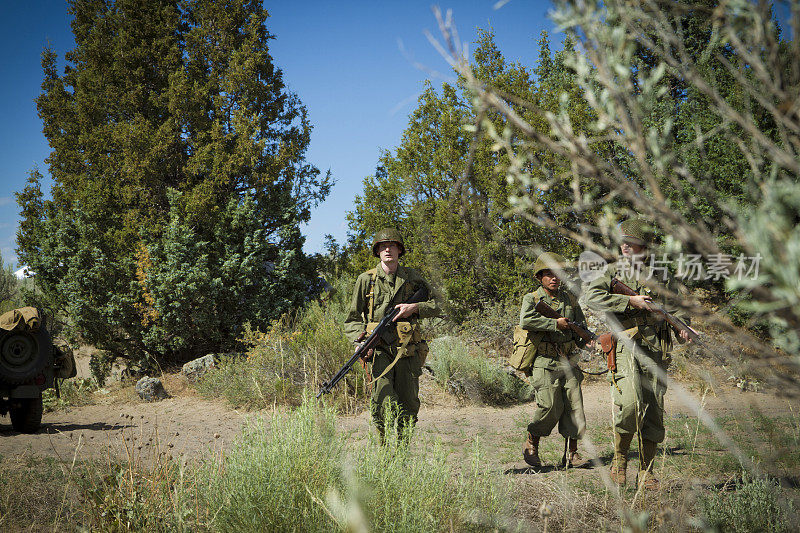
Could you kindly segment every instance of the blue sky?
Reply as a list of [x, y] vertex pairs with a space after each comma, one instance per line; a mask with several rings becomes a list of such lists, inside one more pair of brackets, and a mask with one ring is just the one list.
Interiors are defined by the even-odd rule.
[[[379, 1], [265, 1], [271, 16], [268, 27], [276, 37], [270, 48], [274, 61], [284, 72], [284, 80], [308, 108], [314, 130], [307, 159], [323, 171], [330, 169], [337, 183], [327, 200], [313, 212], [311, 221], [305, 229], [307, 252], [321, 251], [324, 235], [328, 232], [342, 242], [346, 236], [345, 213], [352, 208], [353, 197], [361, 191], [363, 177], [373, 173], [380, 151], [398, 145], [425, 79], [431, 79], [436, 87], [454, 77], [448, 66], [425, 36], [425, 31], [440, 36], [430, 1], [383, 2]], [[19, 218], [13, 193], [23, 188], [29, 172], [36, 165], [47, 175], [44, 161], [49, 152], [33, 100], [39, 94], [41, 81], [40, 54], [47, 43], [57, 51], [62, 69], [64, 52], [74, 47], [66, 1], [34, 0], [27, 2], [5, 2], [0, 11], [0, 46], [2, 78], [0, 102], [3, 127], [0, 131], [0, 248], [4, 264], [16, 266], [15, 233]], [[494, 28], [499, 46], [508, 60], [532, 65], [538, 55], [536, 43], [542, 30], [554, 30], [546, 13], [553, 7], [549, 0], [510, 0], [495, 10], [496, 0], [475, 0], [439, 4], [443, 10], [451, 8], [461, 39], [470, 45], [475, 41], [478, 28]], [[561, 36], [550, 36], [556, 42]]]

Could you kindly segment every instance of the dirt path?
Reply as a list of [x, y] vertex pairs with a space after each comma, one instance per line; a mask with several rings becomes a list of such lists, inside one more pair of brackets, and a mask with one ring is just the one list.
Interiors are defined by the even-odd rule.
[[[172, 376], [164, 381], [173, 398], [153, 403], [142, 402], [128, 391], [100, 404], [45, 413], [42, 430], [38, 434], [26, 435], [14, 432], [7, 417], [0, 418], [0, 455], [54, 457], [63, 461], [134, 457], [146, 460], [160, 453], [197, 458], [208, 452], [229, 446], [252, 413], [244, 414], [226, 407], [222, 402], [202, 399], [180, 377]], [[533, 409], [533, 403], [503, 408], [459, 404], [453, 397], [446, 394], [429, 378], [424, 378], [421, 385], [422, 406], [419, 427], [424, 433], [436, 436], [455, 448], [468, 449], [476, 436], [498, 447], [500, 462], [510, 468], [525, 468], [519, 456], [525, 426]], [[789, 404], [769, 394], [742, 391], [731, 388], [705, 399], [706, 409], [714, 415], [747, 411], [753, 406], [766, 415], [790, 412]], [[584, 399], [588, 424], [592, 426], [611, 420], [609, 387], [603, 380], [584, 384]], [[357, 415], [342, 417], [339, 422], [341, 429], [356, 436], [364, 436], [370, 427], [367, 411]], [[695, 416], [694, 410], [686, 406], [675, 389], [670, 389], [666, 400], [668, 416]]]
[[175, 388], [167, 385], [167, 389], [174, 397], [150, 404], [133, 398], [113, 399], [106, 403], [44, 413], [42, 429], [36, 434], [28, 435], [14, 432], [7, 417], [0, 419], [0, 456], [34, 455], [58, 458], [63, 461], [113, 458], [124, 459], [128, 457], [146, 462], [162, 452], [175, 457], [197, 457], [208, 451], [228, 446], [241, 430], [245, 420], [245, 415], [228, 408], [221, 402], [202, 399], [190, 389], [178, 386], [179, 394], [175, 394]]

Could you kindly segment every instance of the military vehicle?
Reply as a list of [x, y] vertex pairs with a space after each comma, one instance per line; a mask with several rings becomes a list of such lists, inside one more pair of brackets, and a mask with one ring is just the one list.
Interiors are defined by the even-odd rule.
[[34, 307], [23, 307], [0, 315], [0, 415], [9, 414], [13, 428], [22, 433], [36, 433], [41, 425], [43, 410], [43, 401], [42, 394], [45, 390], [58, 387], [57, 379], [64, 379], [76, 376], [75, 360], [68, 346], [55, 346], [47, 329], [44, 313]]

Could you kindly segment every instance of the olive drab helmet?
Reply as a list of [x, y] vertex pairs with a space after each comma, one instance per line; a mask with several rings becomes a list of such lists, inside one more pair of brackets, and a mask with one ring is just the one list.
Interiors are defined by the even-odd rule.
[[402, 235], [396, 228], [383, 228], [374, 235], [372, 250], [375, 257], [379, 257], [378, 250], [378, 243], [390, 241], [397, 243], [399, 248], [399, 256], [403, 256], [405, 252], [404, 241]]
[[622, 242], [626, 242], [641, 246], [646, 246], [652, 242], [653, 238], [653, 226], [644, 219], [639, 217], [635, 217], [626, 220], [620, 223], [620, 230]]
[[564, 257], [558, 254], [549, 252], [545, 252], [538, 256], [533, 266], [534, 277], [536, 276], [542, 271], [548, 269], [554, 270], [567, 268], [568, 262]]

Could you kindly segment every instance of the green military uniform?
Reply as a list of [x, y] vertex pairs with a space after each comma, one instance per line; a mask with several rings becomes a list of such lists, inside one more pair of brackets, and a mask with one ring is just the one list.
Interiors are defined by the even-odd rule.
[[[533, 349], [535, 353], [531, 368], [519, 367], [530, 374], [530, 381], [535, 390], [536, 408], [533, 415], [533, 421], [528, 425], [527, 440], [523, 448], [523, 458], [530, 465], [537, 468], [541, 466], [538, 450], [540, 438], [549, 435], [556, 424], [565, 440], [565, 450], [561, 465], [576, 467], [586, 463], [577, 451], [577, 440], [582, 437], [585, 429], [585, 419], [581, 386], [583, 374], [575, 363], [576, 348], [585, 346], [585, 342], [570, 329], [558, 330], [557, 319], [545, 317], [535, 309], [540, 299], [567, 320], [580, 323], [586, 321], [583, 312], [572, 294], [560, 288], [560, 279], [552, 285], [567, 262], [562, 256], [552, 253], [542, 253], [533, 265], [533, 271], [537, 278], [544, 283], [543, 277], [548, 270], [548, 281], [553, 297], [543, 286], [524, 296], [521, 308], [519, 328], [526, 332], [525, 350]], [[527, 364], [527, 357], [522, 365]]]
[[574, 364], [570, 364], [569, 359], [576, 354], [576, 347], [583, 347], [586, 343], [570, 330], [561, 331], [556, 328], [556, 320], [544, 317], [534, 309], [538, 301], [542, 300], [564, 317], [574, 322], [581, 323], [585, 322], [584, 314], [574, 297], [561, 289], [552, 299], [543, 288], [539, 286], [537, 290], [524, 296], [520, 316], [520, 327], [526, 330], [541, 333], [541, 337], [531, 371], [530, 381], [535, 389], [536, 407], [532, 421], [528, 426], [528, 431], [531, 435], [539, 437], [548, 436], [557, 423], [560, 434], [566, 438], [580, 439], [585, 431], [585, 419], [582, 394], [580, 385], [583, 379], [583, 372]]
[[[657, 444], [664, 440], [665, 432], [663, 419], [666, 384], [660, 381], [652, 369], [652, 364], [667, 369], [672, 344], [671, 327], [660, 315], [630, 306], [630, 296], [611, 293], [611, 282], [615, 277], [641, 295], [649, 296], [666, 310], [672, 312], [663, 299], [645, 284], [663, 284], [669, 292], [676, 292], [674, 279], [660, 270], [651, 276], [650, 267], [644, 263], [634, 269], [626, 258], [618, 263], [610, 265], [604, 274], [590, 282], [586, 290], [586, 302], [592, 309], [606, 313], [607, 322], [614, 332], [614, 318], [621, 324], [622, 334], [633, 342], [633, 352], [628, 342], [618, 341], [616, 356], [616, 372], [610, 372], [615, 438], [615, 458], [611, 475], [624, 485], [628, 450], [634, 434], [639, 434], [640, 471], [652, 472]], [[623, 230], [634, 244], [645, 244], [650, 235], [641, 229], [642, 222], [636, 219], [623, 224]], [[688, 318], [679, 313], [674, 314], [688, 323]]]
[[[371, 413], [373, 421], [382, 435], [386, 408], [392, 406], [398, 410], [398, 423], [401, 428], [415, 422], [420, 406], [418, 380], [429, 348], [421, 336], [418, 319], [437, 316], [442, 312], [433, 296], [433, 292], [417, 270], [399, 265], [394, 274], [387, 274], [380, 263], [375, 268], [363, 273], [357, 278], [348, 315], [345, 322], [345, 331], [348, 338], [355, 342], [363, 332], [370, 333], [375, 326], [396, 304], [405, 302], [418, 290], [423, 287], [428, 288], [429, 300], [418, 303], [418, 314], [399, 320], [386, 330], [372, 357], [371, 374], [374, 380], [371, 401]], [[399, 241], [403, 253], [402, 241], [399, 235], [391, 241]]]

